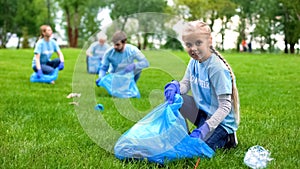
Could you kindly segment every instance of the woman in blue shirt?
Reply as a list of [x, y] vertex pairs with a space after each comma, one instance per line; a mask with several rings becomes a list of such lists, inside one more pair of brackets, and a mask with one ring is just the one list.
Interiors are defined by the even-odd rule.
[[[180, 111], [183, 116], [198, 127], [194, 130], [193, 130], [190, 136], [202, 139], [214, 150], [218, 148], [229, 148], [236, 147], [237, 145], [236, 133], [240, 119], [239, 116], [239, 99], [235, 81], [235, 77], [231, 68], [227, 61], [212, 47], [212, 42], [211, 29], [206, 23], [199, 21], [193, 21], [186, 24], [182, 33], [182, 39], [185, 44], [186, 50], [191, 58], [183, 78], [180, 82], [176, 81], [172, 81], [165, 86], [165, 95], [166, 99], [169, 103], [173, 103], [175, 94], [182, 94], [184, 101]], [[191, 90], [193, 96], [186, 95], [189, 91]]]
[[[40, 28], [40, 38], [36, 44], [34, 51], [34, 55], [32, 63], [32, 67], [35, 72], [37, 73], [37, 77], [40, 78], [45, 74], [51, 74], [55, 71], [53, 70], [58, 67], [59, 70], [63, 70], [64, 66], [64, 57], [57, 43], [54, 39], [51, 38], [52, 34], [52, 30], [50, 26], [48, 25], [42, 25]], [[58, 55], [60, 57], [52, 60], [51, 59], [52, 55], [55, 51]]]

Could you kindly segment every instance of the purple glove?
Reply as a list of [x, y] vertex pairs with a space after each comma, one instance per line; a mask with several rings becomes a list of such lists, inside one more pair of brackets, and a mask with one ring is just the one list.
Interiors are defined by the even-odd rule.
[[42, 77], [43, 75], [43, 73], [41, 69], [38, 69], [37, 72], [37, 77], [38, 79]]
[[60, 62], [59, 66], [58, 67], [59, 70], [63, 70], [64, 68], [64, 62]]
[[200, 128], [194, 129], [190, 135], [190, 137], [199, 138], [203, 140], [209, 132], [210, 131], [209, 128], [208, 124], [205, 122]]
[[135, 68], [135, 64], [134, 63], [127, 65], [127, 67], [125, 69], [125, 73], [127, 73], [133, 71]]
[[165, 89], [164, 93], [165, 97], [169, 104], [173, 104], [175, 96], [175, 94], [180, 94], [180, 89], [179, 82], [177, 81], [173, 81], [169, 83], [165, 86], [164, 90]]

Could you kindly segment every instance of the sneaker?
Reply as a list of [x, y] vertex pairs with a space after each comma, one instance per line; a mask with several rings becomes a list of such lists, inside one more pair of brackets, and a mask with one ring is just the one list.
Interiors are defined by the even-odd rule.
[[234, 148], [237, 147], [238, 143], [237, 136], [236, 137], [236, 132], [233, 133], [228, 135], [228, 140], [224, 147], [230, 149], [230, 148]]

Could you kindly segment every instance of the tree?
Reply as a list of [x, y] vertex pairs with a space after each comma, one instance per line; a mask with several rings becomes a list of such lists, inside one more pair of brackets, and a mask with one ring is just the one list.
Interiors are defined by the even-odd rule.
[[210, 26], [212, 30], [212, 28], [216, 19], [220, 19], [222, 23], [222, 26], [220, 32], [222, 37], [221, 48], [224, 49], [224, 41], [225, 31], [227, 28], [227, 23], [231, 17], [235, 14], [236, 4], [234, 3], [230, 0], [213, 0], [209, 1], [205, 0], [175, 0], [176, 5], [177, 3], [176, 9], [179, 13], [184, 18], [188, 20], [197, 20], [210, 21]]
[[100, 27], [102, 21], [97, 19], [98, 14], [100, 11], [102, 6], [104, 6], [104, 3], [99, 4], [99, 1], [95, 0], [91, 1], [91, 0], [87, 3], [86, 2], [86, 6], [84, 9], [85, 12], [83, 14], [81, 20], [79, 34], [79, 41], [78, 45], [81, 46], [82, 46], [86, 40], [90, 38], [94, 33], [99, 31]]
[[[0, 1], [0, 29], [1, 33], [0, 35], [1, 47], [4, 48], [6, 47], [6, 44], [10, 38], [14, 33], [18, 36], [19, 40], [17, 48], [19, 48], [20, 40], [23, 35], [26, 35], [26, 37], [23, 37], [23, 41], [27, 41], [27, 42], [21, 42], [26, 46], [28, 46], [28, 38], [38, 36], [40, 24], [47, 24], [47, 10], [45, 0], [9, 0], [11, 1], [5, 0]], [[48, 24], [49, 22], [53, 24], [53, 20], [51, 16], [51, 21], [48, 20]]]
[[207, 12], [209, 8], [208, 7], [210, 2], [206, 0], [174, 0], [175, 5], [175, 9], [182, 18], [189, 20], [198, 20], [202, 19], [204, 22], [208, 18], [207, 15], [208, 14]]
[[236, 14], [235, 10], [237, 5], [229, 0], [217, 0], [213, 2], [215, 3], [210, 3], [209, 7], [211, 12], [210, 12], [212, 16], [211, 17], [210, 19], [212, 20], [212, 25], [214, 24], [214, 20], [216, 19], [220, 19], [221, 21], [221, 26], [220, 33], [222, 38], [221, 45], [221, 50], [224, 51], [224, 43], [225, 31], [228, 27], [227, 28], [227, 23], [230, 19], [230, 18]]
[[300, 8], [300, 2], [292, 0], [258, 0], [254, 1], [248, 0], [243, 1], [233, 0], [235, 2], [239, 5], [241, 19], [242, 21], [242, 29], [247, 26], [247, 20], [250, 25], [255, 24], [255, 28], [254, 32], [251, 32], [252, 37], [258, 39], [261, 45], [261, 50], [264, 52], [263, 45], [268, 44], [269, 46], [269, 52], [272, 52], [274, 49], [275, 40], [273, 37], [274, 34], [283, 34], [285, 37], [285, 53], [288, 53], [288, 44], [290, 47], [290, 52], [293, 53], [295, 44], [297, 43], [300, 37], [300, 30], [298, 29], [300, 26], [299, 17], [298, 19]]
[[14, 17], [16, 14], [17, 6], [15, 5], [17, 2], [17, 0], [1, 0], [0, 3], [0, 40], [1, 44], [0, 48], [6, 48], [6, 45], [8, 41], [12, 35], [13, 23]]
[[[163, 13], [164, 11], [167, 7], [167, 1], [165, 0], [130, 0], [126, 1], [114, 0], [108, 0], [107, 4], [111, 10], [111, 18], [117, 22], [116, 27], [120, 30], [124, 30], [126, 25], [126, 24], [130, 18], [131, 17], [138, 19], [139, 31], [143, 32], [142, 34], [136, 33], [137, 39], [140, 41], [137, 43], [141, 43], [140, 40], [142, 39], [144, 40], [142, 44], [144, 46], [141, 48], [145, 49], [147, 48], [148, 40], [149, 36], [153, 36], [155, 35], [148, 30], [153, 30], [152, 28], [158, 25], [160, 23], [154, 22], [158, 19], [151, 17], [151, 13], [150, 15], [143, 15], [143, 13], [150, 12], [154, 12]], [[139, 13], [144, 17], [138, 17]], [[133, 14], [137, 14], [134, 17]], [[142, 35], [142, 37], [139, 36]]]
[[[264, 51], [263, 46], [264, 44], [268, 44], [269, 46], [268, 48], [269, 52], [273, 52], [275, 48], [274, 47], [274, 46], [276, 42], [274, 37], [273, 39], [273, 34], [278, 34], [282, 30], [282, 26], [280, 26], [280, 23], [278, 19], [275, 18], [279, 15], [278, 1], [276, 0], [260, 0], [262, 1], [257, 1], [255, 6], [253, 8], [253, 14], [254, 18], [253, 22], [256, 26], [254, 32], [253, 31], [253, 36], [258, 38], [260, 40], [261, 48], [262, 53]], [[269, 7], [272, 6], [272, 8]]]
[[[105, 4], [96, 0], [88, 0], [84, 1], [78, 0], [56, 0], [59, 4], [64, 13], [65, 18], [66, 22], [66, 29], [68, 40], [69, 46], [72, 47], [77, 47], [78, 45], [79, 32], [79, 28], [84, 29], [86, 29], [83, 31], [89, 31], [88, 29], [92, 27], [89, 25], [94, 22], [100, 8], [100, 7]], [[92, 24], [95, 28], [99, 29], [99, 25], [97, 22], [96, 24]], [[85, 26], [88, 20], [89, 26], [88, 28]], [[86, 14], [89, 13], [91, 14]]]
[[295, 53], [295, 44], [298, 43], [298, 42], [300, 38], [300, 28], [299, 30], [300, 24], [300, 3], [299, 1], [289, 0], [279, 0], [279, 4], [282, 16], [281, 14], [282, 22], [280, 23], [284, 26], [283, 31], [284, 29], [285, 41], [285, 53], [289, 53], [288, 50], [288, 43], [290, 47], [290, 53]]
[[22, 46], [26, 48], [26, 47], [30, 47], [28, 45], [28, 39], [32, 37], [37, 37], [39, 34], [39, 27], [42, 25], [46, 24], [50, 25], [55, 32], [55, 30], [53, 18], [52, 16], [48, 16], [47, 5], [44, 0], [18, 0], [18, 3], [16, 4], [17, 8], [16, 14], [14, 18], [14, 21], [13, 32], [16, 33], [19, 38], [19, 40], [17, 48], [19, 48], [20, 40], [21, 36], [23, 39]]

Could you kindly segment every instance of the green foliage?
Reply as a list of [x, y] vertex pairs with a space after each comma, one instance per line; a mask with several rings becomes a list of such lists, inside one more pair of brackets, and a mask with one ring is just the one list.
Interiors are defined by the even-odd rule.
[[1, 0], [0, 3], [0, 41], [1, 45], [0, 48], [6, 48], [6, 44], [10, 38], [11, 34], [7, 34], [13, 31], [14, 23], [13, 21], [16, 14], [17, 7], [16, 6], [17, 0], [13, 0], [9, 1], [5, 0]]
[[181, 43], [178, 39], [174, 38], [168, 38], [166, 43], [162, 46], [163, 49], [167, 49], [178, 50], [182, 51], [184, 50], [183, 47]]
[[[44, 24], [48, 24], [53, 26], [53, 16], [48, 16], [47, 6], [46, 5], [45, 0], [19, 0], [17, 1], [13, 0], [11, 1], [1, 1], [0, 8], [1, 8], [0, 21], [0, 26], [2, 47], [6, 47], [5, 46], [10, 37], [5, 36], [9, 33], [11, 36], [14, 32], [20, 38], [23, 37], [23, 42], [26, 41], [21, 43], [27, 44], [26, 48], [28, 44], [28, 38], [36, 37], [39, 36], [39, 27]], [[23, 33], [26, 33], [24, 37], [23, 36]], [[48, 0], [52, 3], [54, 1]], [[52, 9], [56, 9], [55, 8], [51, 6]], [[23, 32], [25, 28], [27, 31]], [[55, 31], [55, 27], [51, 27], [54, 29]]]
[[107, 4], [111, 9], [111, 15], [112, 19], [117, 19], [120, 17], [125, 17], [129, 15], [131, 15], [135, 13], [152, 12], [163, 12], [165, 9], [167, 5], [166, 1], [164, 0], [129, 0], [125, 1], [113, 0], [107, 0]]
[[176, 9], [181, 16], [185, 19], [190, 20], [206, 19], [206, 10], [209, 4], [210, 3], [206, 0], [174, 0], [174, 1], [176, 5]]
[[[26, 50], [1, 50], [0, 57], [1, 78], [0, 120], [0, 168], [104, 168], [129, 168], [133, 169], [148, 168], [194, 168], [197, 158], [171, 162], [165, 166], [161, 166], [143, 161], [137, 161], [127, 162], [116, 159], [112, 153], [107, 152], [96, 144], [89, 136], [82, 127], [77, 113], [74, 106], [68, 103], [74, 101], [65, 97], [72, 92], [74, 69], [75, 65], [81, 64], [83, 73], [85, 73], [85, 62], [77, 62], [81, 49], [62, 49], [65, 56], [65, 69], [61, 71], [55, 85], [30, 83], [29, 78], [32, 72], [31, 63], [33, 55], [32, 49]], [[267, 54], [262, 55], [242, 53], [223, 53], [226, 59], [232, 67], [235, 73], [241, 101], [241, 122], [238, 132], [239, 146], [235, 149], [229, 150], [218, 150], [212, 159], [201, 159], [198, 168], [248, 168], [243, 163], [243, 159], [248, 148], [255, 145], [260, 145], [269, 150], [274, 160], [268, 164], [268, 168], [278, 168], [293, 169], [300, 165], [299, 154], [299, 129], [300, 115], [298, 111], [300, 104], [299, 90], [300, 83], [298, 74], [299, 70], [300, 55], [295, 56], [279, 54], [275, 55]], [[186, 65], [189, 59], [185, 52], [144, 51], [152, 66], [144, 71], [138, 84], [142, 97], [141, 99], [129, 99], [138, 110], [147, 111], [151, 110], [150, 104], [152, 100], [156, 105], [163, 101], [162, 87], [173, 78], [178, 79], [183, 76], [184, 70], [177, 65], [171, 64], [173, 59], [180, 58]], [[101, 88], [92, 88], [98, 102], [105, 106], [104, 117], [117, 131], [124, 132], [135, 123], [123, 117], [118, 112], [109, 95]], [[90, 83], [94, 84], [95, 75], [86, 74], [80, 82], [84, 84]], [[170, 74], [163, 73], [154, 67], [160, 64], [166, 65]], [[160, 90], [160, 95], [152, 95], [153, 88]], [[172, 60], [164, 61], [163, 57], [176, 55]], [[88, 77], [92, 81], [86, 81]]]
[[[72, 47], [78, 47], [78, 45], [82, 46], [84, 42], [85, 41], [92, 35], [97, 31], [99, 30], [100, 23], [101, 22], [97, 20], [98, 13], [102, 6], [103, 7], [104, 3], [103, 1], [91, 0], [82, 1], [80, 0], [55, 0], [59, 5], [60, 9], [63, 11], [64, 15], [63, 21], [67, 24], [64, 26], [68, 40], [69, 46]], [[78, 43], [79, 40], [79, 45]]]
[[[136, 36], [138, 36], [139, 43], [144, 47], [141, 48], [145, 49], [148, 48], [148, 39], [154, 34], [151, 32], [154, 28], [158, 28], [159, 30], [157, 34], [161, 33], [164, 30], [161, 30], [163, 22], [157, 18], [153, 18], [154, 15], [150, 14], [153, 13], [162, 14], [167, 8], [167, 2], [164, 0], [129, 0], [125, 1], [113, 0], [108, 0], [107, 3], [111, 10], [111, 17], [115, 23], [115, 29], [120, 30], [126, 30], [126, 25], [130, 20], [132, 18], [138, 19], [138, 23], [137, 27], [142, 32], [136, 32]], [[148, 13], [148, 15], [144, 14]], [[139, 33], [143, 35], [139, 35]]]
[[29, 48], [28, 37], [28, 28], [27, 27], [23, 27], [22, 32], [23, 35], [22, 48]]

